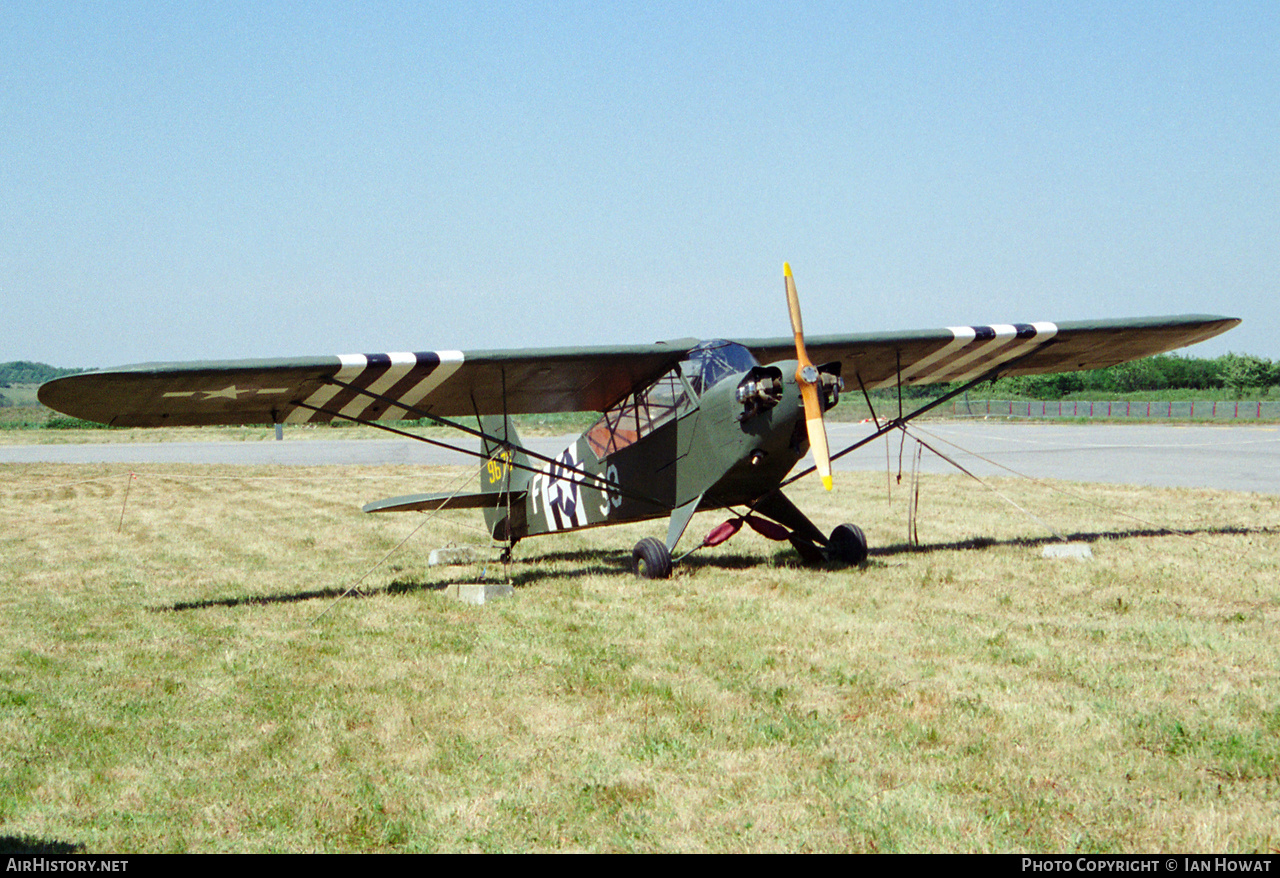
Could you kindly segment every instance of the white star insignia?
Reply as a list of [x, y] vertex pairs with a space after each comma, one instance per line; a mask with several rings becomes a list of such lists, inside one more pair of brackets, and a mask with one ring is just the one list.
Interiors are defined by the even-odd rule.
[[279, 395], [288, 393], [290, 388], [238, 388], [235, 384], [221, 390], [181, 391], [168, 391], [163, 394], [163, 398], [189, 398], [201, 393], [200, 401], [207, 401], [213, 399], [223, 399], [238, 400], [239, 396], [247, 394], [266, 395]]
[[238, 395], [256, 392], [252, 389], [239, 389], [233, 384], [222, 390], [218, 391], [202, 391], [205, 393], [204, 400], [208, 400], [218, 398], [224, 398], [234, 400], [238, 399]]

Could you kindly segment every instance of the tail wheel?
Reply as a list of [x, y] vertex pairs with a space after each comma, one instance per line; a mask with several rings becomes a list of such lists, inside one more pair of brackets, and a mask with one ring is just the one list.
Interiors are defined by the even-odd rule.
[[854, 566], [862, 564], [868, 558], [868, 550], [866, 538], [860, 528], [852, 524], [847, 523], [837, 526], [833, 531], [828, 542], [828, 553], [831, 560]]
[[663, 542], [654, 538], [646, 538], [639, 541], [635, 546], [632, 553], [632, 570], [639, 577], [649, 579], [665, 579], [670, 577], [672, 570], [672, 556]]

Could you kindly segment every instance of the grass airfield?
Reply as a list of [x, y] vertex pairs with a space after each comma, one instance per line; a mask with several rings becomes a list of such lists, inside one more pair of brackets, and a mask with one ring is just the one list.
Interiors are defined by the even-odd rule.
[[[625, 526], [533, 539], [516, 548], [515, 598], [475, 608], [444, 599], [445, 584], [506, 576], [492, 551], [476, 566], [427, 568], [429, 550], [448, 543], [487, 546], [478, 513], [439, 514], [399, 548], [423, 516], [362, 516], [360, 503], [394, 494], [472, 486], [473, 468], [30, 465], [1, 466], [0, 847], [58, 852], [247, 851], [1278, 851], [1280, 833], [1280, 496], [993, 480], [1007, 501], [959, 475], [922, 478], [916, 547], [908, 545], [906, 480], [887, 499], [885, 474], [841, 474], [833, 495], [803, 481], [788, 492], [826, 530], [847, 519], [865, 528], [874, 553], [863, 569], [805, 569], [792, 550], [745, 531], [724, 546], [694, 554], [668, 582], [639, 581], [624, 571], [631, 546], [666, 524]], [[1047, 526], [1092, 545], [1090, 561], [1043, 559]], [[701, 514], [685, 537], [690, 545], [725, 516]]]

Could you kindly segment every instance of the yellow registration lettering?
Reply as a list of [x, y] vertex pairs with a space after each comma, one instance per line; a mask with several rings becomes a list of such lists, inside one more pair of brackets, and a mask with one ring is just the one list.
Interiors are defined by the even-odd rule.
[[490, 484], [495, 484], [503, 479], [510, 467], [510, 451], [502, 451], [495, 457], [487, 461], [486, 467]]

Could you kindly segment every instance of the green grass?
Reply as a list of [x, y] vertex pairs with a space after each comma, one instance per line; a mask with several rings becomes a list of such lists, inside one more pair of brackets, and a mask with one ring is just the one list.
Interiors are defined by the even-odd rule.
[[[1280, 844], [1280, 642], [1280, 499], [1261, 495], [1088, 486], [1063, 495], [1008, 481], [1000, 488], [1062, 530], [1092, 543], [1091, 562], [1042, 559], [1043, 531], [956, 477], [925, 477], [918, 548], [905, 543], [905, 504], [883, 497], [883, 476], [841, 474], [835, 494], [798, 486], [794, 497], [825, 529], [850, 518], [866, 528], [874, 553], [864, 569], [802, 568], [793, 552], [747, 532], [681, 566], [671, 581], [642, 582], [624, 572], [630, 545], [663, 525], [624, 526], [536, 539], [518, 546], [514, 598], [474, 608], [446, 600], [444, 584], [502, 575], [473, 514], [436, 517], [347, 599], [336, 598], [422, 521], [420, 516], [361, 516], [358, 505], [376, 497], [472, 482], [471, 471], [422, 469], [5, 465], [0, 483], [0, 844], [13, 849], [105, 851], [1274, 851]], [[480, 546], [485, 560], [468, 568], [427, 568], [427, 551], [450, 541]], [[1190, 531], [1190, 536], [1165, 535], [1118, 512]], [[700, 514], [690, 533], [706, 533], [720, 518]]]

